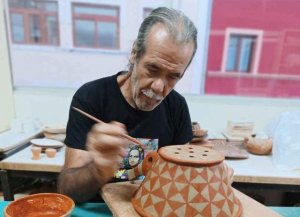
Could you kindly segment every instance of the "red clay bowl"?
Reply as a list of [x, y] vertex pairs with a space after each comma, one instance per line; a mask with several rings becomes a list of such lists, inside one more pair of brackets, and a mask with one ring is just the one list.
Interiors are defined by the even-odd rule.
[[75, 205], [73, 200], [65, 195], [53, 193], [41, 193], [37, 194], [29, 195], [14, 201], [7, 206], [4, 211], [5, 217], [66, 217], [71, 216], [71, 213]]

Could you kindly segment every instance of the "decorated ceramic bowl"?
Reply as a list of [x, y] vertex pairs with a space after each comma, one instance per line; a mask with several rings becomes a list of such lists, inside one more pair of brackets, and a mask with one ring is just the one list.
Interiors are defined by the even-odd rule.
[[65, 195], [53, 193], [41, 193], [37, 194], [29, 195], [14, 201], [7, 206], [4, 211], [5, 217], [67, 217], [71, 216], [71, 213], [75, 205], [73, 200]]
[[133, 196], [132, 201], [133, 206], [138, 213], [142, 216], [153, 217], [175, 216], [182, 217], [191, 217], [202, 216], [208, 217], [212, 216], [225, 217], [239, 217], [242, 213], [242, 206], [239, 200], [235, 195], [231, 186], [232, 180], [232, 173], [228, 166], [223, 162], [224, 155], [214, 150], [194, 145], [177, 145], [175, 146], [169, 146], [161, 148], [156, 154], [148, 154], [142, 163], [144, 164], [140, 170], [147, 171], [146, 176], [138, 189]]

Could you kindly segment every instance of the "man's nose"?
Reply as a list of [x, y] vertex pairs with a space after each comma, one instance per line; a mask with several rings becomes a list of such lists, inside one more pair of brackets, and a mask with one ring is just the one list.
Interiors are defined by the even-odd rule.
[[160, 78], [156, 79], [152, 84], [151, 87], [154, 92], [159, 93], [163, 93], [165, 85], [165, 83], [164, 79]]

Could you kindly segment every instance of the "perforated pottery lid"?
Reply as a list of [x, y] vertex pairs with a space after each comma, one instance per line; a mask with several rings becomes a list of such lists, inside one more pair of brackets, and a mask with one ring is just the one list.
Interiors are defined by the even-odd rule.
[[171, 146], [168, 146], [164, 147], [159, 150], [159, 155], [166, 160], [170, 162], [173, 162], [177, 164], [182, 164], [194, 166], [208, 165], [221, 163], [225, 158], [225, 156], [221, 153], [217, 151], [197, 145], [175, 145]]

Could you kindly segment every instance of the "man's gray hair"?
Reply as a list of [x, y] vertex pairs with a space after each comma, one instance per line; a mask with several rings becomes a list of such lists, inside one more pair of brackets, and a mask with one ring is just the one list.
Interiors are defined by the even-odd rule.
[[[143, 55], [146, 51], [146, 45], [147, 37], [151, 29], [151, 27], [158, 23], [162, 23], [166, 28], [169, 32], [171, 37], [178, 43], [188, 43], [193, 40], [194, 45], [194, 49], [192, 57], [188, 65], [189, 65], [194, 56], [197, 49], [197, 30], [195, 26], [191, 20], [182, 12], [171, 8], [164, 7], [160, 7], [153, 10], [144, 20], [141, 25], [139, 29], [138, 36], [134, 44], [133, 48], [136, 55], [137, 62]], [[133, 66], [131, 63], [129, 66], [129, 71], [132, 71]]]

